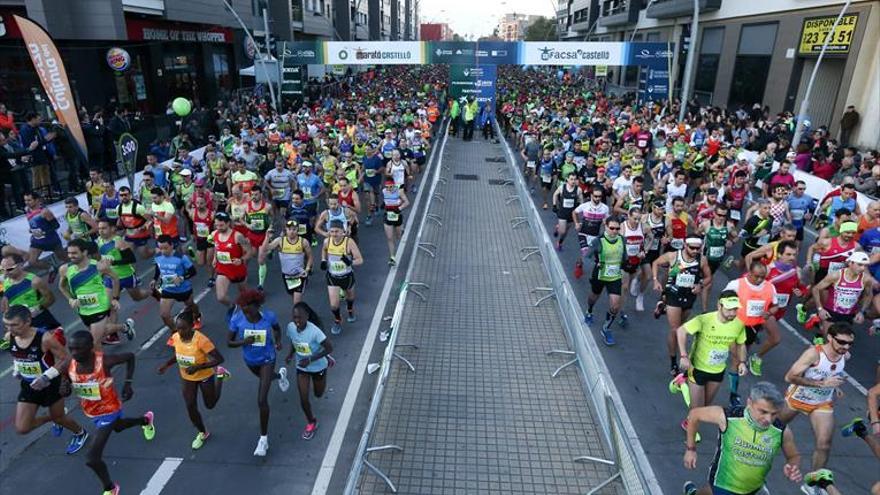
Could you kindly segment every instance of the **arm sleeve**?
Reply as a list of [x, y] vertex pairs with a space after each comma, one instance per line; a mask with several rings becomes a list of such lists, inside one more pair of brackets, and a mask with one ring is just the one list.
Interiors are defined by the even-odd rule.
[[113, 262], [114, 265], [125, 265], [135, 263], [137, 260], [134, 251], [130, 248], [122, 250], [120, 249], [121, 259]]
[[158, 265], [159, 264], [154, 264], [155, 267], [153, 279], [154, 281], [158, 281], [160, 279], [161, 271]]

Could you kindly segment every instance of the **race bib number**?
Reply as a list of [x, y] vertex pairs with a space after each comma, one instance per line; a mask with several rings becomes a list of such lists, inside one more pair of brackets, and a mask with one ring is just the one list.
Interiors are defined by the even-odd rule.
[[302, 284], [302, 278], [298, 276], [294, 276], [284, 275], [285, 284], [288, 290], [293, 290], [300, 287]]
[[309, 344], [304, 342], [294, 342], [294, 347], [297, 354], [305, 356], [311, 356], [312, 352]]
[[89, 382], [75, 383], [71, 383], [73, 394], [82, 400], [91, 401], [99, 401], [101, 398], [100, 390], [98, 382], [94, 381]]
[[805, 215], [805, 211], [803, 210], [791, 210], [791, 214], [792, 218], [794, 221], [798, 221], [803, 220], [803, 219]]
[[725, 247], [723, 246], [710, 246], [709, 249], [709, 257], [714, 259], [715, 258], [719, 258], [723, 256], [725, 251]]
[[40, 363], [36, 361], [14, 360], [14, 369], [17, 374], [23, 378], [30, 380], [35, 379], [41, 375], [42, 371]]
[[844, 268], [845, 264], [846, 263], [840, 262], [829, 262], [829, 268], [828, 266], [829, 271], [838, 271]]
[[329, 268], [332, 273], [341, 273], [345, 271], [346, 269], [346, 265], [344, 262], [340, 261], [331, 261], [329, 264]]
[[552, 178], [550, 174], [541, 174], [541, 178], [542, 182], [546, 183], [550, 183], [552, 180]]
[[793, 393], [791, 398], [800, 402], [813, 405], [820, 404], [831, 401], [834, 390], [833, 388], [808, 387], [798, 386], [794, 394]]
[[758, 245], [761, 246], [766, 245], [770, 240], [770, 234], [765, 234], [760, 236], [757, 240]]
[[118, 218], [118, 212], [115, 208], [105, 209], [105, 216], [109, 219], [114, 220]]
[[216, 257], [219, 263], [224, 264], [230, 264], [232, 263], [232, 259], [230, 253], [223, 251], [217, 251], [216, 253]]
[[530, 169], [535, 169], [536, 167], [536, 162], [534, 161], [527, 161], [526, 166]]
[[695, 275], [690, 273], [682, 272], [677, 274], [675, 281], [675, 285], [682, 288], [690, 288], [694, 286], [696, 279]]
[[564, 198], [563, 201], [563, 208], [568, 209], [573, 208], [574, 206], [574, 198]]
[[34, 238], [37, 239], [41, 239], [45, 237], [45, 232], [41, 229], [31, 229], [31, 233]]
[[731, 210], [730, 212], [730, 216], [732, 220], [737, 221], [741, 220], [741, 212], [738, 210]]
[[311, 189], [307, 189], [303, 191], [303, 198], [306, 200], [308, 200], [312, 199], [313, 195]]
[[638, 256], [639, 252], [640, 252], [641, 246], [638, 244], [626, 244], [626, 252], [627, 256], [633, 257]]
[[79, 303], [80, 309], [90, 309], [94, 308], [98, 306], [98, 293], [88, 293], [86, 294], [78, 294], [77, 299]]
[[189, 356], [180, 354], [176, 354], [176, 360], [179, 367], [184, 369], [189, 367], [195, 365], [195, 356]]
[[263, 218], [261, 217], [257, 217], [259, 218], [253, 218], [251, 222], [251, 226], [252, 230], [256, 230], [259, 231], [265, 230], [265, 222]]
[[654, 237], [651, 242], [650, 249], [652, 251], [659, 250], [660, 240], [661, 239]]
[[765, 302], [761, 300], [748, 300], [746, 304], [746, 317], [759, 317], [763, 315], [765, 308]]
[[266, 345], [267, 335], [267, 330], [263, 329], [245, 329], [243, 335], [245, 339], [249, 337], [254, 337], [254, 342], [250, 345], [262, 347]]
[[780, 308], [786, 307], [788, 303], [790, 298], [790, 294], [785, 294], [777, 293], [774, 301], [774, 305]]
[[210, 233], [210, 228], [208, 224], [204, 223], [195, 223], [196, 233], [197, 237], [203, 238], [207, 238]]
[[280, 200], [284, 199], [286, 193], [286, 189], [273, 189], [273, 198], [276, 200]]
[[670, 242], [670, 246], [675, 250], [681, 250], [684, 246], [684, 241], [683, 239], [673, 238]]
[[851, 293], [835, 292], [835, 304], [836, 308], [841, 310], [848, 311], [852, 309], [857, 304], [860, 294], [861, 293]]
[[620, 276], [620, 266], [616, 264], [608, 264], [603, 267], [602, 272], [602, 276], [606, 278], [615, 278]]
[[177, 277], [176, 275], [162, 275], [161, 279], [161, 283], [163, 287], [165, 287], [176, 286], [175, 281]]
[[708, 364], [712, 366], [720, 365], [726, 363], [729, 352], [728, 350], [710, 350], [708, 354]]
[[369, 178], [375, 177], [376, 173], [376, 170], [371, 168], [366, 168], [365, 171], [365, 176]]
[[397, 212], [389, 211], [386, 212], [387, 216], [387, 220], [391, 222], [395, 222], [399, 220], [401, 215]]

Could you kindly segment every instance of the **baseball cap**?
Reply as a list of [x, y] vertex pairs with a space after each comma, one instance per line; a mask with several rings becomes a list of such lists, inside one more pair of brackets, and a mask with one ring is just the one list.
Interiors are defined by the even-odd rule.
[[797, 156], [796, 152], [792, 151], [790, 151], [786, 154], [786, 158], [789, 160], [792, 160], [796, 158]]
[[851, 222], [847, 221], [849, 222], [843, 222], [840, 227], [839, 230], [840, 233], [852, 232], [856, 232], [857, 230], [857, 226], [856, 222]]
[[724, 309], [739, 309], [741, 306], [741, 304], [738, 297], [732, 296], [731, 297], [727, 297], [719, 299], [719, 301]]
[[192, 175], [192, 171], [189, 169], [184, 169], [180, 171], [180, 175], [183, 176], [190, 176]]
[[854, 262], [860, 264], [868, 264], [870, 260], [868, 256], [865, 252], [860, 251], [856, 251], [849, 256], [847, 260], [849, 262]]
[[308, 161], [303, 161], [302, 164], [303, 167], [309, 167], [309, 168], [313, 167], [313, 166], [312, 162]]

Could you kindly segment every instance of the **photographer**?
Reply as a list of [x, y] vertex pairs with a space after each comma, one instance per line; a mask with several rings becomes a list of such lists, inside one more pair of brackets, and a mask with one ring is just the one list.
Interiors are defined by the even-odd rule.
[[[22, 166], [30, 161], [32, 152], [40, 145], [35, 139], [28, 148], [22, 148], [13, 140], [9, 140], [5, 131], [0, 131], [0, 214], [4, 218], [9, 218], [15, 215], [16, 211], [8, 211], [5, 193], [5, 186], [10, 183], [13, 191], [23, 191], [29, 189], [22, 179]], [[22, 194], [11, 194], [16, 208], [23, 209]]]

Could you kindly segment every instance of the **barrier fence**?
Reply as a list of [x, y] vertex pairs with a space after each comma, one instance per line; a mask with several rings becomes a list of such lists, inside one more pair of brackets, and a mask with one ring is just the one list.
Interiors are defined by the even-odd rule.
[[509, 183], [514, 186], [517, 194], [509, 200], [521, 202], [522, 216], [511, 219], [511, 229], [523, 224], [529, 225], [537, 242], [535, 246], [522, 247], [523, 260], [533, 255], [541, 255], [550, 283], [550, 287], [539, 287], [532, 290], [542, 295], [533, 305], [538, 305], [552, 298], [556, 300], [570, 349], [552, 349], [546, 351], [548, 355], [564, 355], [570, 358], [551, 373], [554, 377], [575, 364], [580, 371], [585, 394], [600, 424], [606, 445], [612, 454], [611, 459], [583, 456], [573, 458], [572, 462], [593, 462], [613, 466], [615, 474], [592, 489], [588, 494], [595, 493], [608, 484], [618, 480], [622, 483], [627, 495], [658, 494], [662, 492], [624, 405], [589, 327], [583, 323], [580, 305], [563, 268], [537, 209], [531, 201], [529, 190], [517, 166], [518, 162], [506, 139], [504, 143], [508, 157], [507, 164], [499, 167], [499, 173], [510, 173]]

